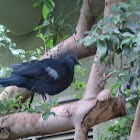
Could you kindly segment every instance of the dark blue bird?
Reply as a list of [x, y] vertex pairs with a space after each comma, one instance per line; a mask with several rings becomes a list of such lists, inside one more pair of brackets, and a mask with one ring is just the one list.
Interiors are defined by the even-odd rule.
[[28, 62], [24, 62], [19, 64], [10, 65], [13, 70], [13, 71], [10, 78], [4, 78], [0, 79], [0, 87], [4, 87], [14, 85], [18, 87], [22, 87], [27, 89], [31, 91], [33, 93], [37, 93], [41, 94], [42, 97], [45, 97], [46, 94], [53, 95], [57, 94], [61, 92], [67, 88], [72, 82], [74, 75], [74, 66], [78, 64], [79, 64], [78, 59], [76, 54], [72, 53], [66, 53], [59, 56], [59, 57], [55, 59], [53, 58], [41, 60], [37, 60]]

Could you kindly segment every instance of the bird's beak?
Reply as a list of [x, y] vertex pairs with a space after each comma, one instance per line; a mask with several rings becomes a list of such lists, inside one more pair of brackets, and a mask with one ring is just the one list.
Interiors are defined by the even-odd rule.
[[77, 62], [76, 66], [77, 65], [81, 66], [80, 62], [78, 60]]

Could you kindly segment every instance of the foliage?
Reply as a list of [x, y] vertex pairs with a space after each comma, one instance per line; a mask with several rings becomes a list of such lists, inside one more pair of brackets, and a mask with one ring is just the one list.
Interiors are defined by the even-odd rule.
[[[101, 63], [105, 63], [105, 58], [108, 56], [113, 56], [109, 59], [107, 63], [111, 68], [108, 72], [108, 74], [113, 73], [118, 77], [118, 82], [111, 86], [111, 88], [112, 94], [116, 96], [116, 95], [119, 96], [119, 94], [123, 94], [127, 103], [129, 103], [131, 106], [128, 111], [130, 114], [134, 113], [138, 102], [140, 98], [140, 27], [140, 22], [136, 21], [135, 20], [136, 17], [140, 16], [140, 1], [138, 0], [130, 0], [130, 2], [128, 3], [120, 2], [117, 6], [116, 4], [112, 5], [112, 10], [114, 11], [115, 15], [110, 15], [105, 17], [96, 24], [92, 26], [91, 31], [89, 31], [85, 32], [86, 36], [82, 39], [78, 41], [84, 44], [85, 47], [96, 45], [97, 47], [97, 51], [102, 55], [100, 61]], [[108, 128], [108, 132], [110, 132], [111, 136], [104, 138], [102, 135], [101, 139], [110, 140], [112, 140], [117, 139], [115, 140], [123, 139], [122, 136], [125, 139], [128, 139], [127, 136], [129, 133], [132, 123], [131, 119], [126, 117], [126, 118], [119, 120], [118, 123]], [[116, 66], [115, 60], [116, 56], [120, 56], [120, 66]], [[126, 127], [130, 120], [130, 123], [131, 121], [129, 128], [128, 126], [128, 130]]]
[[[79, 41], [80, 43], [84, 43], [84, 47], [90, 46], [96, 44], [97, 46], [97, 50], [102, 56], [100, 60], [103, 63], [106, 57], [111, 55], [112, 57], [108, 62], [108, 64], [113, 66], [116, 68], [109, 71], [115, 72], [118, 77], [118, 83], [121, 84], [119, 92], [122, 93], [126, 89], [130, 89], [129, 93], [130, 92], [134, 93], [138, 95], [139, 91], [138, 87], [140, 79], [140, 48], [140, 35], [139, 24], [135, 21], [133, 19], [134, 16], [139, 16], [140, 14], [139, 9], [140, 5], [140, 1], [134, 0], [135, 1], [130, 0], [129, 4], [122, 2], [121, 1], [117, 7], [114, 3], [114, 5], [112, 5], [112, 10], [117, 13], [114, 15], [110, 15], [105, 17], [96, 24], [92, 26], [91, 32], [90, 30], [86, 32], [87, 36]], [[116, 66], [114, 60], [115, 62], [116, 55], [120, 55], [120, 67]], [[127, 57], [129, 60], [125, 65], [123, 62], [123, 57]]]
[[131, 127], [133, 123], [133, 117], [124, 117], [126, 118], [121, 118], [118, 120], [114, 122], [113, 123], [112, 125], [107, 128], [106, 135], [110, 135], [108, 136], [106, 136], [102, 135], [99, 140], [129, 140], [129, 138]]
[[[13, 56], [18, 57], [22, 60], [20, 61], [30, 61], [35, 60], [40, 58], [42, 54], [42, 51], [45, 49], [42, 47], [38, 48], [34, 51], [26, 51], [22, 49], [18, 49], [17, 50], [16, 45], [14, 42], [13, 44], [11, 40], [7, 35], [7, 33], [11, 32], [10, 31], [6, 29], [6, 27], [2, 25], [0, 25], [0, 48], [2, 48], [9, 49], [9, 50]], [[12, 70], [11, 68], [5, 67], [3, 67], [0, 63], [0, 77], [5, 77], [7, 73], [7, 72], [11, 72]], [[29, 59], [26, 58], [30, 57], [29, 58]]]
[[17, 112], [20, 112], [24, 110], [20, 108], [23, 107], [24, 109], [25, 105], [26, 104], [21, 103], [22, 96], [18, 96], [21, 95], [17, 93], [16, 96], [17, 96], [17, 100], [16, 97], [9, 97], [9, 93], [8, 93], [5, 91], [8, 96], [4, 97], [2, 102], [1, 100], [0, 103], [0, 116], [2, 119], [1, 126], [4, 121], [5, 120], [9, 118], [7, 117], [11, 116], [9, 115]]
[[29, 105], [29, 102], [23, 103], [21, 102], [22, 96], [20, 96], [20, 93], [16, 93], [16, 96], [12, 97], [9, 97], [9, 93], [5, 91], [7, 95], [7, 96], [3, 98], [3, 101], [0, 101], [0, 116], [2, 120], [1, 125], [2, 127], [2, 124], [11, 114], [19, 112], [37, 113], [43, 113], [42, 116], [44, 120], [47, 120], [50, 115], [54, 115], [55, 117], [55, 112], [52, 112], [50, 111], [52, 107], [58, 105], [57, 101], [55, 100], [48, 101], [47, 105], [45, 101], [43, 104], [36, 106], [34, 107], [36, 108], [29, 108], [28, 103]]
[[[9, 50], [12, 54], [13, 55], [17, 57], [20, 57], [23, 61], [25, 57], [25, 51], [22, 49], [16, 49], [16, 45], [14, 42], [13, 44], [11, 40], [7, 35], [7, 33], [10, 31], [6, 29], [7, 28], [2, 25], [0, 25], [0, 50], [2, 48], [9, 49]], [[4, 67], [0, 64], [1, 69], [0, 72], [0, 77], [4, 77], [8, 71], [11, 71], [11, 69], [6, 67]]]
[[39, 104], [35, 106], [32, 108], [26, 107], [24, 111], [28, 112], [29, 113], [43, 113], [42, 116], [43, 119], [46, 120], [48, 119], [50, 115], [51, 115], [55, 116], [55, 112], [51, 112], [51, 108], [57, 105], [58, 105], [58, 104], [57, 100], [50, 100], [50, 101], [46, 103], [45, 101], [41, 104]]
[[42, 54], [42, 51], [45, 49], [42, 47], [38, 48], [35, 49], [37, 50], [31, 51], [33, 50], [29, 51], [26, 51], [26, 58], [29, 54], [29, 58], [28, 61], [31, 61], [36, 60], [40, 58], [41, 58]]
[[[75, 98], [77, 99], [81, 99], [82, 98], [82, 94], [85, 92], [86, 88], [86, 83], [84, 82], [79, 82], [74, 76], [73, 83], [74, 87], [75, 85], [75, 91], [76, 91], [80, 92], [76, 94]], [[79, 77], [84, 76], [85, 72], [85, 71], [82, 67], [78, 65], [77, 67], [76, 65], [75, 72], [76, 70], [76, 75], [81, 76]]]
[[34, 1], [34, 5], [32, 6], [36, 7], [41, 6], [41, 3], [43, 3], [42, 13], [44, 20], [43, 24], [40, 25], [35, 28], [35, 30], [38, 30], [38, 35], [36, 36], [43, 40], [45, 47], [45, 52], [50, 49], [57, 44], [71, 36], [74, 32], [75, 34], [75, 30], [73, 30], [75, 26], [75, 24], [68, 24], [67, 22], [70, 17], [75, 13], [79, 12], [82, 4], [82, 0], [78, 0], [77, 3], [77, 5], [75, 9], [66, 15], [64, 16], [54, 16], [53, 14], [55, 6], [55, 2], [54, 4], [53, 0], [32, 0]]
[[0, 25], [0, 49], [1, 47], [8, 48], [10, 50], [13, 55], [17, 57], [17, 56], [21, 58], [22, 59], [26, 58], [25, 57], [24, 53], [25, 55], [25, 51], [22, 49], [18, 49], [14, 48], [16, 47], [16, 45], [14, 42], [13, 44], [11, 40], [7, 35], [7, 33], [10, 31], [6, 29], [7, 28], [2, 25]]

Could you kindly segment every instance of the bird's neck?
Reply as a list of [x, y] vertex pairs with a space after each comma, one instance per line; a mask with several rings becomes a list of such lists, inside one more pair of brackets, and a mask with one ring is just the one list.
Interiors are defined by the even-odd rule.
[[66, 62], [63, 62], [63, 63], [67, 69], [68, 71], [69, 72], [74, 73], [74, 65]]

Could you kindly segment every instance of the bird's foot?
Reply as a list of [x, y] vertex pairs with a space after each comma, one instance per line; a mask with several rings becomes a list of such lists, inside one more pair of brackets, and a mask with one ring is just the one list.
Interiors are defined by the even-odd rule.
[[34, 98], [34, 93], [31, 93], [31, 97], [28, 107], [29, 105], [29, 109], [30, 108]]
[[41, 93], [41, 98], [43, 102], [45, 102], [47, 105], [50, 100], [49, 95], [50, 94], [44, 94], [42, 95]]

